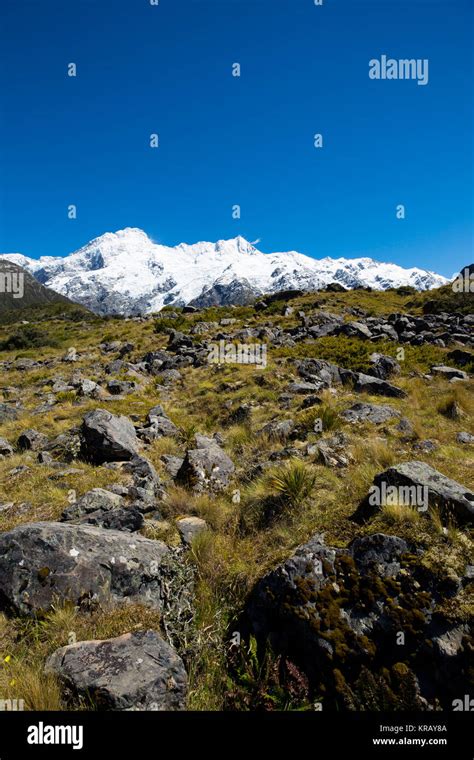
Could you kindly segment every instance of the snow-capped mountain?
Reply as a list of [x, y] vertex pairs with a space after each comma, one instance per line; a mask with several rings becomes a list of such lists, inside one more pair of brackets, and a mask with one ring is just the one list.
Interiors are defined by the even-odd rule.
[[382, 290], [407, 284], [423, 291], [444, 285], [447, 279], [432, 272], [415, 268], [406, 269], [394, 264], [381, 263], [369, 258], [347, 259], [315, 259], [297, 252], [262, 253], [242, 237], [215, 243], [201, 242], [170, 247], [154, 243], [141, 229], [127, 228], [113, 233], [107, 233], [93, 240], [80, 249], [64, 257], [44, 256], [37, 260], [15, 253], [0, 256], [23, 267], [44, 285], [100, 314], [141, 314], [159, 311], [165, 305], [183, 305], [244, 304], [262, 294], [291, 289], [317, 290], [332, 282], [337, 282], [347, 288], [366, 286]]

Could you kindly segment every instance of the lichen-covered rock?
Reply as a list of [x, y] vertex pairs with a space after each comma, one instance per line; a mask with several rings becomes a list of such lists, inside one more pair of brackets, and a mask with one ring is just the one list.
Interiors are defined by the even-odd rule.
[[[306, 544], [299, 547], [291, 557], [261, 579], [250, 594], [238, 626], [244, 637], [255, 636], [261, 656], [269, 644], [274, 653], [295, 664], [308, 677], [312, 693], [323, 699], [324, 709], [403, 709], [422, 710], [442, 707], [448, 709], [467, 676], [469, 646], [466, 629], [437, 611], [437, 601], [445, 601], [445, 588], [437, 575], [432, 574], [402, 538], [382, 534], [357, 538], [346, 550], [325, 545], [322, 535], [316, 535]], [[449, 654], [451, 681], [445, 680], [445, 661]], [[430, 643], [435, 635], [439, 640], [435, 647]]]
[[185, 708], [187, 692], [187, 675], [182, 660], [171, 646], [155, 631], [150, 630], [123, 634], [115, 639], [83, 641], [60, 648], [49, 657], [44, 671], [57, 675], [71, 694], [92, 700], [98, 710], [136, 711], [146, 711], [181, 710]]
[[39, 614], [48, 611], [57, 598], [63, 602], [68, 600], [79, 606], [99, 604], [112, 606], [130, 602], [141, 603], [159, 610], [162, 603], [162, 564], [170, 550], [163, 542], [87, 525], [75, 525], [68, 523], [42, 523], [22, 524], [8, 533], [0, 534], [0, 607], [25, 615]]

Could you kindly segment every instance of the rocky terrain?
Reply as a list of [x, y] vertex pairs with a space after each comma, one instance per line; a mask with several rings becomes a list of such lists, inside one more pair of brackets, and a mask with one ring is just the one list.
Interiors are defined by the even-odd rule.
[[473, 688], [472, 526], [474, 511], [474, 318], [470, 294], [453, 295], [449, 288], [418, 295], [410, 289], [344, 292], [331, 287], [327, 292], [272, 294], [246, 306], [168, 308], [158, 314], [124, 318], [53, 312], [2, 324], [0, 341], [0, 699], [24, 699], [26, 709], [173, 710], [449, 710]]

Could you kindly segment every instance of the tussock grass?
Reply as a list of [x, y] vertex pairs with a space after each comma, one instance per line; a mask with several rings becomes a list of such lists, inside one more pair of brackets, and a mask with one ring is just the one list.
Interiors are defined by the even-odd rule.
[[382, 514], [381, 517], [387, 526], [396, 528], [401, 523], [418, 523], [422, 518], [421, 513], [415, 508], [401, 504], [385, 504], [381, 510]]

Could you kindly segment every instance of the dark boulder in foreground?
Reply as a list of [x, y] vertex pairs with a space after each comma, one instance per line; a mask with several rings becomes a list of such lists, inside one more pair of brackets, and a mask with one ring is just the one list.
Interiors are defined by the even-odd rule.
[[46, 613], [56, 601], [70, 601], [79, 606], [102, 605], [113, 606], [129, 602], [140, 603], [158, 609], [162, 606], [162, 566], [170, 551], [163, 542], [87, 525], [42, 522], [17, 526], [11, 531], [0, 535], [0, 608], [26, 615]]
[[135, 711], [153, 711], [184, 710], [186, 701], [187, 689], [187, 676], [182, 660], [171, 646], [154, 631], [150, 630], [125, 634], [113, 639], [98, 641], [84, 641], [57, 649], [47, 660], [45, 671], [58, 676], [71, 695], [92, 699], [96, 708], [100, 710]]
[[[469, 644], [467, 626], [444, 616], [436, 603], [446, 601], [447, 588], [437, 572], [431, 572], [402, 538], [379, 533], [358, 538], [346, 550], [327, 546], [322, 535], [315, 535], [308, 543], [298, 547], [291, 557], [261, 579], [249, 596], [238, 627], [244, 638], [255, 636], [259, 657], [263, 656], [268, 646], [286, 663], [293, 663], [308, 679], [311, 695], [323, 703], [323, 709], [354, 710], [401, 709], [424, 710], [438, 708], [451, 709], [452, 699], [464, 692], [469, 666]], [[450, 674], [449, 682], [445, 681], [447, 668]]]

